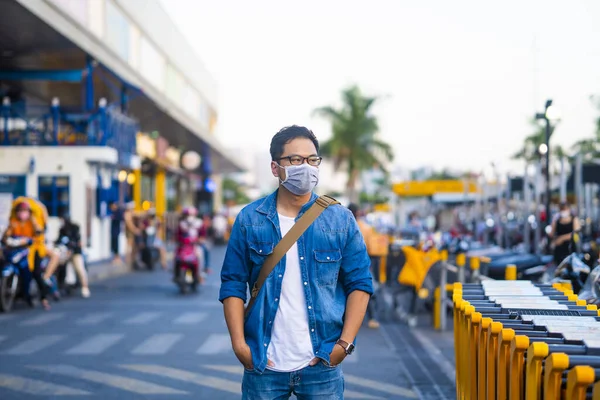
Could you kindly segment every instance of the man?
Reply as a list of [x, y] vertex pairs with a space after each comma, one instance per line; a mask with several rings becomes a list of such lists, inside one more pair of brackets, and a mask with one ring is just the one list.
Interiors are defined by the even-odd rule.
[[224, 305], [225, 316], [235, 354], [245, 369], [242, 386], [243, 400], [269, 400], [289, 398], [293, 392], [298, 399], [343, 399], [344, 382], [340, 364], [354, 350], [354, 342], [365, 315], [370, 296], [373, 291], [367, 251], [355, 219], [347, 209], [338, 205], [329, 206], [304, 232], [275, 267], [264, 283], [246, 317], [244, 315], [247, 288], [253, 286], [266, 259], [281, 239], [315, 202], [318, 197], [312, 192], [318, 182], [319, 144], [314, 134], [306, 127], [292, 126], [281, 129], [272, 139], [270, 148], [272, 175], [279, 180], [279, 188], [274, 193], [247, 206], [240, 212], [233, 226], [221, 274], [222, 282], [219, 299]]
[[[367, 248], [367, 252], [369, 255], [371, 262], [371, 272], [374, 278], [379, 276], [379, 267], [382, 255], [373, 255], [373, 244], [377, 239], [377, 234], [372, 226], [371, 226], [363, 219], [364, 213], [359, 209], [358, 205], [352, 203], [347, 207], [352, 213], [357, 222]], [[368, 325], [370, 329], [378, 329], [380, 325], [376, 318], [376, 310], [375, 305], [376, 297], [374, 293], [367, 309]], [[376, 288], [377, 284], [375, 278], [372, 285]]]
[[135, 237], [141, 235], [141, 230], [136, 226], [135, 213], [135, 202], [130, 202], [126, 204], [126, 208], [123, 214], [123, 219], [125, 223], [125, 228], [128, 247], [128, 252], [126, 256], [126, 261], [127, 265], [132, 265], [135, 263], [137, 251], [136, 241]]
[[119, 245], [119, 238], [121, 231], [122, 227], [123, 215], [123, 211], [117, 202], [113, 201], [110, 205], [111, 215], [111, 226], [110, 230], [111, 240], [111, 251], [113, 254], [113, 263], [117, 264], [121, 262], [120, 252]]

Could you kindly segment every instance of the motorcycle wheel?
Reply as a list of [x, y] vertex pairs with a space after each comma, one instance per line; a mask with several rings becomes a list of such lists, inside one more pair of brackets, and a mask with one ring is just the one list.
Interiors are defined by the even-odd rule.
[[181, 269], [179, 272], [178, 280], [177, 278], [179, 289], [181, 294], [186, 294], [187, 290], [187, 286], [186, 277], [187, 269]]
[[7, 276], [3, 276], [0, 283], [0, 310], [3, 312], [11, 312], [16, 294], [16, 290], [12, 290], [14, 286], [18, 287], [18, 283], [19, 277], [16, 275], [11, 275]]

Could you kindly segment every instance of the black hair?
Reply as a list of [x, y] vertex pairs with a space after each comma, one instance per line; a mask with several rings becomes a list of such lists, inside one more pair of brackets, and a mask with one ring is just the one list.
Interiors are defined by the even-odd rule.
[[359, 210], [358, 204], [352, 203], [348, 205], [348, 208], [352, 213], [355, 217], [357, 217]]
[[316, 149], [318, 155], [319, 149], [319, 143], [316, 137], [312, 131], [305, 127], [296, 125], [292, 125], [283, 128], [272, 137], [270, 148], [270, 153], [273, 161], [277, 161], [282, 156], [285, 145], [294, 139], [299, 138], [306, 138], [312, 141]]

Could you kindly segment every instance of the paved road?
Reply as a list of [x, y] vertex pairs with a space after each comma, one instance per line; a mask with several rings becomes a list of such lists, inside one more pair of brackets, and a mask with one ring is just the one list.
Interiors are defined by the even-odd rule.
[[[0, 316], [0, 399], [69, 398], [130, 399], [239, 399], [242, 369], [232, 353], [220, 303], [217, 299], [219, 281], [217, 272], [211, 276], [199, 295], [180, 296], [165, 271], [131, 273], [92, 285], [91, 299], [70, 298], [54, 305], [51, 311], [20, 309], [11, 314]], [[453, 398], [454, 389], [432, 358], [425, 355], [414, 335], [401, 325], [389, 324], [378, 330], [362, 329], [356, 353], [344, 363], [347, 399], [370, 399]], [[215, 261], [222, 260], [223, 248], [216, 248], [213, 255]]]

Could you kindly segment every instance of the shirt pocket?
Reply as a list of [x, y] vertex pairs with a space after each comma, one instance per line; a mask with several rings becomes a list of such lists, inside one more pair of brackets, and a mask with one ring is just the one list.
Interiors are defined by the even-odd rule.
[[274, 246], [273, 242], [249, 242], [249, 256], [254, 268], [255, 267], [261, 267], [264, 263], [267, 257], [273, 253]]
[[316, 266], [317, 285], [324, 286], [336, 285], [338, 278], [342, 255], [340, 250], [314, 250], [314, 255]]

